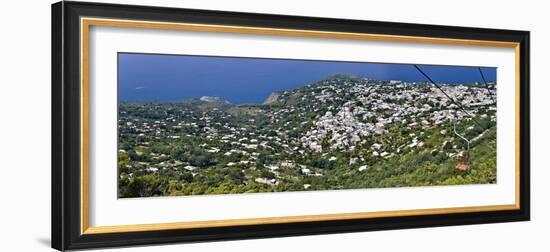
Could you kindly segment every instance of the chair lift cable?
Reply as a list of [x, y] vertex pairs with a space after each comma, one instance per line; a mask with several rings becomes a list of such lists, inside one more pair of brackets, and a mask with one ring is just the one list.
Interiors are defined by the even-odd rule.
[[474, 122], [480, 126], [482, 125], [475, 119], [475, 117], [463, 108], [462, 105], [457, 102], [450, 96], [437, 84], [424, 72], [415, 64], [414, 67], [427, 79], [441, 91], [449, 100], [457, 106], [458, 106], [460, 110], [461, 110], [466, 114], [470, 116]]
[[493, 103], [493, 104], [497, 104], [496, 103], [494, 99], [491, 91], [490, 90], [483, 73], [481, 69], [481, 67], [478, 67], [479, 72], [481, 76], [487, 90]]

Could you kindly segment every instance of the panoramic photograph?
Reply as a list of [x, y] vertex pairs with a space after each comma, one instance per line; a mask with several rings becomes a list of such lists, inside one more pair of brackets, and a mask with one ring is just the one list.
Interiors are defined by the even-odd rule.
[[129, 53], [118, 53], [118, 198], [257, 193], [427, 186], [442, 186], [496, 183], [497, 68], [482, 66], [455, 66], [285, 59]]

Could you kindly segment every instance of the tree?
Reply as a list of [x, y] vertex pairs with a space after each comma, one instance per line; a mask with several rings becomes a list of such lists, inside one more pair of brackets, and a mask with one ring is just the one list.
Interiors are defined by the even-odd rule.
[[118, 164], [119, 174], [125, 173], [129, 173], [128, 172], [127, 164], [128, 166], [131, 160], [129, 155], [124, 152], [120, 151], [118, 153]]

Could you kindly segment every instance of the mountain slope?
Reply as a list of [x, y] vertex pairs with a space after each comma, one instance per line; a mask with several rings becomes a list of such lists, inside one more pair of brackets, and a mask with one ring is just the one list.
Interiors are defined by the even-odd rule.
[[[436, 88], [428, 84], [392, 83], [384, 81], [342, 76], [334, 76], [308, 85], [270, 95], [264, 105], [233, 105], [214, 97], [174, 103], [120, 103], [119, 140], [120, 197], [138, 197], [142, 195], [178, 195], [365, 188], [430, 185], [486, 183], [496, 183], [496, 152], [494, 146], [496, 139], [496, 111], [485, 88], [465, 85], [443, 85], [446, 92], [456, 98], [475, 118], [479, 125], [463, 114]], [[466, 151], [464, 142], [453, 134], [453, 121], [457, 121], [457, 130], [470, 139], [480, 136], [472, 145], [472, 174], [467, 174], [454, 168]], [[153, 192], [146, 188], [156, 188]]]

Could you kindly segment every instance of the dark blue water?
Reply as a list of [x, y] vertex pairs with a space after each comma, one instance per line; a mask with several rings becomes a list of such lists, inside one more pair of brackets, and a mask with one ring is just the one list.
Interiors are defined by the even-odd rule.
[[[217, 96], [236, 104], [247, 103], [261, 103], [274, 91], [288, 90], [314, 82], [336, 74], [346, 74], [384, 80], [425, 81], [424, 77], [410, 64], [395, 64], [294, 60], [197, 56], [118, 53], [119, 100], [124, 101], [170, 101], [194, 98], [198, 98], [202, 96]], [[421, 69], [436, 82], [445, 83], [469, 83], [482, 81], [478, 68], [474, 67], [420, 65]], [[482, 70], [487, 81], [496, 81], [496, 68], [483, 66]]]

